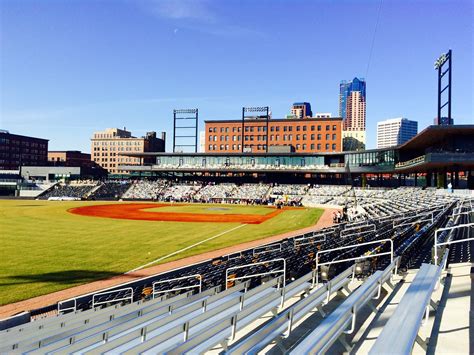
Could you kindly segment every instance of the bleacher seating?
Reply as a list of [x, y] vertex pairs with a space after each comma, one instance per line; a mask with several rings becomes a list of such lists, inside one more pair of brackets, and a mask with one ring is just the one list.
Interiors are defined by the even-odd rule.
[[[66, 302], [56, 317], [48, 317], [14, 327], [0, 333], [0, 352], [19, 351], [58, 352], [138, 352], [201, 353], [219, 345], [228, 353], [257, 352], [279, 337], [291, 334], [293, 325], [299, 322], [312, 310], [317, 309], [325, 316], [324, 307], [340, 289], [345, 289], [350, 295], [311, 332], [290, 351], [294, 353], [327, 350], [347, 328], [352, 329], [356, 313], [375, 296], [380, 296], [382, 285], [388, 283], [394, 270], [418, 267], [425, 261], [431, 262], [434, 230], [473, 218], [468, 214], [459, 216], [455, 221], [450, 217], [460, 200], [450, 195], [432, 196], [436, 192], [410, 188], [393, 190], [355, 191], [361, 200], [364, 213], [360, 213], [357, 220], [343, 222], [332, 227], [281, 240], [268, 245], [244, 250], [207, 261], [111, 288], [99, 298], [91, 293]], [[129, 198], [144, 198], [152, 193], [157, 200], [165, 196], [196, 201], [222, 201], [236, 195], [243, 199], [247, 190], [262, 198], [274, 193], [299, 195], [304, 192], [309, 196], [329, 198], [331, 202], [344, 197], [351, 189], [346, 186], [240, 186], [233, 184], [211, 184], [203, 186], [192, 184], [172, 184], [162, 181], [134, 183], [127, 192]], [[423, 300], [417, 301], [417, 309], [426, 309], [426, 295], [431, 293], [434, 280], [439, 280], [439, 267], [434, 277], [431, 267], [423, 266], [406, 301], [402, 301], [396, 314], [402, 314], [406, 304], [411, 305], [417, 291]], [[263, 326], [254, 332], [243, 331], [264, 315], [271, 315]], [[440, 241], [463, 237], [462, 232], [439, 234]], [[453, 253], [448, 251], [442, 260], [454, 262]], [[349, 290], [348, 284], [361, 281], [360, 288]], [[394, 260], [380, 255], [392, 250], [393, 244]], [[319, 264], [326, 264], [324, 269], [315, 268], [317, 257]], [[294, 296], [305, 297], [294, 303]], [[275, 260], [284, 260], [284, 272], [281, 264]], [[429, 288], [425, 282], [429, 278]]]

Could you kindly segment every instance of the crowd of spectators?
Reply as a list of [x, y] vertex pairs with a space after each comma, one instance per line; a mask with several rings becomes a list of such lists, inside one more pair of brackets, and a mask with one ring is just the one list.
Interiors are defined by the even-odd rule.
[[95, 199], [117, 199], [121, 198], [124, 193], [129, 189], [130, 185], [129, 181], [117, 181], [111, 180], [113, 181], [107, 181], [103, 182], [99, 188], [94, 192], [93, 197]]
[[165, 190], [169, 183], [165, 180], [139, 180], [132, 183], [130, 187], [122, 196], [123, 199], [153, 200], [157, 200], [161, 195], [162, 191]]
[[81, 200], [87, 198], [92, 191], [97, 186], [97, 182], [92, 183], [88, 182], [82, 184], [78, 182], [71, 184], [60, 183], [56, 184], [39, 197], [40, 199], [49, 200], [47, 199], [72, 200]]

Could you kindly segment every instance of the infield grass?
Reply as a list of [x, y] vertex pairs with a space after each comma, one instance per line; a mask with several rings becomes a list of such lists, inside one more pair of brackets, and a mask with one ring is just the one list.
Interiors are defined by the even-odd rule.
[[[68, 208], [97, 204], [104, 204], [104, 202], [75, 202], [0, 200], [0, 242], [1, 247], [0, 270], [0, 305], [22, 300], [123, 273], [190, 245], [236, 227], [239, 223], [200, 223], [122, 220], [75, 215], [67, 212]], [[162, 261], [162, 263], [201, 253], [310, 226], [316, 223], [324, 210], [303, 208], [284, 211], [275, 217], [258, 225], [246, 225], [226, 234]], [[258, 214], [267, 213], [273, 210], [258, 206], [217, 205], [180, 206], [179, 208], [197, 208], [214, 214], [220, 210], [208, 210], [215, 208], [228, 208], [234, 213], [251, 213]]]

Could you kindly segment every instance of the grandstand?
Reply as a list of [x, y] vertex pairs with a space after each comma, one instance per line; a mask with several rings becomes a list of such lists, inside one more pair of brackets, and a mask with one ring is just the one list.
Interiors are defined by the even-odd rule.
[[[458, 267], [472, 263], [473, 196], [467, 193], [449, 193], [443, 190], [402, 187], [394, 190], [354, 190], [358, 206], [350, 220], [329, 227], [167, 272], [63, 301], [45, 308], [33, 310], [4, 321], [0, 335], [0, 352], [137, 353], [202, 353], [210, 351], [236, 354], [247, 353], [342, 353], [349, 350], [375, 354], [388, 352], [405, 353], [426, 349], [436, 350], [446, 348], [446, 343], [456, 338], [459, 349], [469, 352], [469, 338], [461, 340], [457, 331], [439, 332], [450, 321], [450, 329], [457, 328], [445, 311], [461, 299], [470, 302], [471, 284], [457, 274]], [[350, 186], [194, 184], [142, 181], [131, 185], [136, 198], [166, 198], [173, 194], [196, 200], [246, 199], [254, 193], [254, 202], [266, 197], [289, 195], [314, 198], [316, 204], [352, 206], [348, 194]], [[449, 287], [457, 282], [465, 289], [464, 298]]]

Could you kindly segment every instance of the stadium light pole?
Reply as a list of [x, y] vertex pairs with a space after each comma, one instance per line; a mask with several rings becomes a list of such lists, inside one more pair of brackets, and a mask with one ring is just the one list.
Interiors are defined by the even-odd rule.
[[[451, 124], [452, 119], [451, 112], [451, 104], [452, 82], [452, 51], [450, 48], [447, 53], [443, 53], [436, 61], [434, 64], [435, 71], [436, 69], [438, 73], [438, 101], [437, 114], [438, 124], [442, 123], [441, 122], [441, 111], [447, 104], [448, 108], [448, 124]], [[446, 102], [442, 105], [442, 93], [446, 90], [448, 90], [448, 97]], [[448, 82], [446, 86], [442, 89], [442, 78], [448, 73]], [[448, 67], [446, 70], [443, 70], [443, 66], [447, 63]]]

